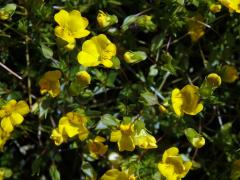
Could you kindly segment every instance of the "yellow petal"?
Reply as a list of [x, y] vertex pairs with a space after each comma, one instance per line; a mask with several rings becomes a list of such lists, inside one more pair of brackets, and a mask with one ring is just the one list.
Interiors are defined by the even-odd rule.
[[133, 139], [132, 140], [131, 136], [126, 135], [122, 135], [119, 141], [118, 140], [118, 145], [119, 151], [125, 151], [123, 150], [129, 151], [133, 151], [135, 148], [135, 144], [134, 146]]
[[9, 133], [13, 131], [13, 127], [14, 128], [10, 119], [10, 117], [6, 117], [2, 119], [1, 122], [1, 126], [4, 131]]
[[96, 136], [94, 140], [96, 142], [105, 142], [107, 140], [105, 138], [100, 136]]
[[44, 77], [49, 80], [51, 81], [55, 81], [60, 79], [62, 74], [61, 71], [57, 70], [53, 71], [49, 71], [44, 74]]
[[111, 133], [110, 137], [110, 141], [112, 142], [116, 142], [119, 141], [122, 135], [121, 136], [121, 131], [119, 130], [113, 130]]
[[30, 111], [29, 107], [27, 103], [24, 101], [22, 100], [18, 102], [15, 107], [15, 112], [19, 113], [19, 114], [24, 116], [25, 115], [29, 113]]
[[60, 10], [59, 12], [55, 14], [54, 18], [57, 23], [61, 26], [65, 26], [67, 23], [69, 19], [69, 13], [68, 12], [64, 10]]
[[100, 63], [102, 64], [107, 68], [111, 68], [113, 66], [113, 62], [110, 60], [105, 60]]
[[83, 51], [79, 52], [78, 56], [77, 56], [79, 64], [80, 64], [86, 67], [90, 67], [99, 65], [100, 62], [98, 60], [98, 56], [95, 56], [91, 54], [84, 52], [86, 51]]
[[178, 148], [176, 147], [172, 147], [164, 151], [163, 158], [162, 156], [162, 161], [165, 163], [168, 156], [177, 156], [179, 152]]
[[167, 180], [178, 180], [178, 178], [177, 174], [174, 173], [174, 166], [168, 164], [160, 163], [158, 164], [158, 168], [161, 173], [164, 177], [166, 177]]
[[79, 130], [79, 138], [81, 141], [85, 140], [88, 136], [89, 132], [87, 128], [83, 127], [82, 126]]
[[18, 113], [13, 112], [11, 115], [11, 122], [13, 126], [18, 125], [22, 123], [24, 119], [22, 115]]
[[[112, 169], [110, 170], [109, 170], [106, 172], [105, 173], [100, 179], [101, 180], [117, 180], [118, 177], [121, 173], [122, 172], [116, 169]], [[123, 180], [125, 180], [124, 178]]]
[[65, 125], [64, 128], [65, 132], [68, 136], [68, 137], [72, 138], [73, 137], [79, 133], [79, 129], [76, 127], [68, 125]]
[[55, 145], [59, 146], [59, 145], [63, 143], [64, 140], [62, 135], [58, 130], [58, 128], [54, 129], [53, 129], [52, 133], [50, 137], [50, 138], [54, 140]]
[[175, 113], [179, 116], [182, 116], [184, 114], [182, 109], [183, 103], [183, 98], [181, 93], [179, 89], [175, 88], [172, 92], [171, 98], [172, 104], [173, 109]]

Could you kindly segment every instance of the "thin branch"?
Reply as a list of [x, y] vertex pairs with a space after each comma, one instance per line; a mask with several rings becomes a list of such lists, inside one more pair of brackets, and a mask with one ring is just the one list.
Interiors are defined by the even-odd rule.
[[0, 61], [0, 66], [10, 73], [11, 74], [21, 80], [23, 79], [23, 78], [12, 70], [2, 63]]

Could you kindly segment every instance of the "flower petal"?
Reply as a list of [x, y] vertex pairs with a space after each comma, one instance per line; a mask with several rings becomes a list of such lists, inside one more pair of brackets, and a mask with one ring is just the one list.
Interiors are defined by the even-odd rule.
[[183, 102], [183, 98], [181, 93], [179, 89], [175, 88], [172, 92], [171, 98], [172, 104], [173, 109], [174, 111], [178, 116], [182, 116], [184, 114], [182, 108]]
[[29, 107], [27, 103], [24, 101], [22, 100], [18, 102], [15, 107], [15, 112], [19, 113], [19, 114], [24, 116], [25, 115], [29, 113], [30, 111]]
[[118, 145], [119, 151], [124, 151], [124, 150], [128, 151], [132, 151], [136, 148], [135, 147], [132, 137], [127, 135], [122, 135], [119, 141], [118, 140]]
[[59, 12], [55, 14], [54, 18], [57, 23], [61, 26], [65, 26], [67, 23], [69, 19], [69, 13], [68, 12], [64, 10], [60, 10]]
[[22, 123], [24, 119], [22, 115], [18, 113], [14, 112], [11, 114], [11, 122], [13, 126], [18, 125]]
[[2, 119], [1, 122], [1, 126], [4, 131], [9, 133], [13, 131], [14, 128], [10, 119], [10, 117], [6, 117]]

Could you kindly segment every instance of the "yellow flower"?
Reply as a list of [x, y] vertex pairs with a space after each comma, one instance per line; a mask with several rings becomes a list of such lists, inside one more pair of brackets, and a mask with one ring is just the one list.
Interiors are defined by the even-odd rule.
[[199, 89], [197, 86], [191, 85], [186, 85], [185, 87], [180, 90], [177, 88], [175, 88], [172, 92], [171, 100], [172, 102], [173, 109], [178, 116], [182, 116], [185, 113], [191, 115], [195, 115], [203, 110], [203, 104], [200, 102]]
[[230, 12], [234, 12], [234, 11], [238, 13], [240, 13], [240, 0], [219, 0], [220, 3], [229, 9]]
[[89, 73], [85, 71], [79, 71], [76, 75], [76, 77], [78, 81], [79, 82], [83, 85], [89, 85], [91, 82], [91, 77]]
[[155, 143], [157, 143], [155, 137], [154, 137], [151, 135], [147, 133], [145, 129], [142, 129], [139, 134], [135, 135], [134, 137], [135, 145], [139, 146], [140, 148], [147, 149], [157, 148], [157, 144]]
[[116, 47], [104, 34], [100, 34], [100, 35], [93, 37], [89, 40], [85, 41], [82, 46], [82, 51], [79, 52], [77, 57], [79, 63], [86, 67], [97, 66], [102, 63], [105, 67], [109, 68], [113, 66], [113, 62], [111, 61], [112, 57], [116, 55]]
[[129, 175], [128, 172], [124, 172], [120, 171], [117, 169], [113, 169], [109, 170], [106, 172], [105, 173], [100, 179], [101, 180], [134, 180], [137, 178], [133, 175]]
[[211, 4], [210, 7], [210, 11], [214, 13], [217, 13], [221, 11], [221, 7], [223, 7], [219, 4]]
[[205, 33], [204, 29], [205, 31], [205, 29], [204, 25], [201, 23], [202, 19], [202, 17], [203, 16], [199, 15], [194, 17], [190, 20], [189, 25], [188, 32], [190, 36], [192, 41], [195, 42], [199, 40]]
[[64, 116], [60, 118], [58, 127], [54, 129], [53, 130], [50, 138], [54, 140], [55, 144], [58, 145], [62, 144], [62, 143], [67, 141], [68, 138], [72, 138], [77, 135], [81, 141], [85, 140], [88, 136], [89, 132], [87, 128], [86, 129], [87, 118], [86, 116], [76, 112], [69, 112]]
[[134, 138], [134, 125], [130, 123], [128, 124], [121, 124], [120, 126], [120, 130], [113, 130], [111, 133], [110, 141], [113, 142], [117, 142], [118, 144], [119, 151], [125, 151], [123, 150], [129, 151], [133, 151], [135, 149]]
[[88, 20], [84, 17], [82, 17], [80, 12], [76, 10], [74, 10], [69, 13], [68, 12], [64, 10], [60, 10], [59, 12], [55, 14], [54, 18], [56, 22], [57, 22], [59, 26], [56, 26], [55, 29], [55, 35], [68, 43], [69, 44], [65, 47], [71, 50], [74, 48], [76, 43], [76, 38], [82, 38], [88, 36], [90, 32], [87, 30], [86, 29], [87, 25], [88, 27]]
[[41, 95], [42, 94], [49, 92], [48, 93], [53, 97], [57, 97], [55, 96], [59, 95], [60, 91], [60, 84], [59, 80], [61, 77], [61, 72], [58, 70], [54, 70], [56, 71], [50, 71], [46, 72], [40, 80], [39, 82], [40, 88]]
[[231, 83], [235, 82], [238, 78], [238, 74], [237, 69], [233, 66], [228, 65], [224, 65], [222, 68], [222, 72], [221, 76], [223, 81], [227, 83]]
[[23, 122], [24, 118], [23, 116], [29, 113], [29, 108], [28, 104], [24, 101], [22, 100], [18, 102], [15, 100], [10, 100], [0, 109], [1, 127], [5, 132], [9, 133], [13, 131], [14, 127], [15, 126], [20, 124]]
[[117, 16], [113, 15], [110, 15], [100, 10], [99, 11], [99, 12], [97, 16], [97, 20], [98, 24], [101, 28], [104, 28], [114, 24], [118, 22], [118, 20]]
[[165, 151], [163, 155], [162, 160], [158, 165], [159, 170], [164, 177], [166, 177], [167, 180], [179, 180], [185, 177], [192, 165], [192, 162], [188, 161], [187, 162], [183, 162], [183, 160], [181, 156], [180, 157], [178, 148], [174, 147], [173, 147], [166, 150]]
[[206, 83], [207, 81], [208, 86], [215, 88], [219, 87], [221, 84], [221, 78], [218, 74], [214, 73], [212, 73], [208, 75], [206, 79]]
[[67, 136], [65, 132], [64, 134], [63, 128], [65, 127], [61, 125], [57, 128], [53, 129], [52, 133], [50, 137], [53, 141], [54, 140], [55, 145], [59, 146], [60, 145], [64, 142], [68, 141], [67, 140]]
[[100, 136], [96, 136], [94, 140], [90, 140], [88, 144], [88, 146], [91, 156], [94, 156], [92, 157], [96, 158], [100, 155], [101, 155], [105, 154], [108, 149], [108, 146], [103, 144], [104, 141], [105, 143], [106, 139]]
[[67, 136], [71, 138], [72, 137], [76, 135], [78, 135], [78, 136], [81, 141], [85, 140], [88, 136], [89, 132], [87, 128], [86, 129], [87, 117], [84, 115], [82, 115], [76, 112], [70, 112], [68, 113], [60, 119], [59, 124], [59, 126], [62, 125], [64, 126], [64, 131], [66, 132]]

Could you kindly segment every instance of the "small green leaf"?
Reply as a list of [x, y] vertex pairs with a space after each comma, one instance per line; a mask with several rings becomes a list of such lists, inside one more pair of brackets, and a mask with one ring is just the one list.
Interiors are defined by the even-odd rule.
[[132, 15], [128, 16], [125, 18], [121, 27], [123, 31], [124, 31], [128, 30], [129, 26], [135, 22], [136, 22], [138, 16], [136, 15]]
[[60, 174], [55, 164], [52, 164], [49, 170], [49, 173], [52, 180], [60, 180], [61, 179]]
[[53, 55], [53, 52], [50, 48], [43, 44], [41, 44], [41, 48], [43, 56], [47, 59], [52, 59]]
[[152, 93], [148, 91], [147, 91], [143, 93], [141, 93], [140, 99], [139, 101], [144, 104], [148, 106], [152, 106], [158, 104], [159, 104], [157, 96]]
[[96, 129], [106, 129], [110, 127], [114, 127], [119, 126], [120, 121], [115, 117], [109, 114], [104, 114], [106, 115], [101, 116], [101, 118], [96, 127]]
[[120, 69], [120, 61], [118, 57], [116, 56], [115, 56], [111, 59], [113, 63], [113, 64], [112, 68], [115, 69]]
[[93, 168], [90, 163], [83, 161], [82, 164], [81, 168], [85, 175], [92, 180], [96, 180], [96, 173], [94, 169]]

